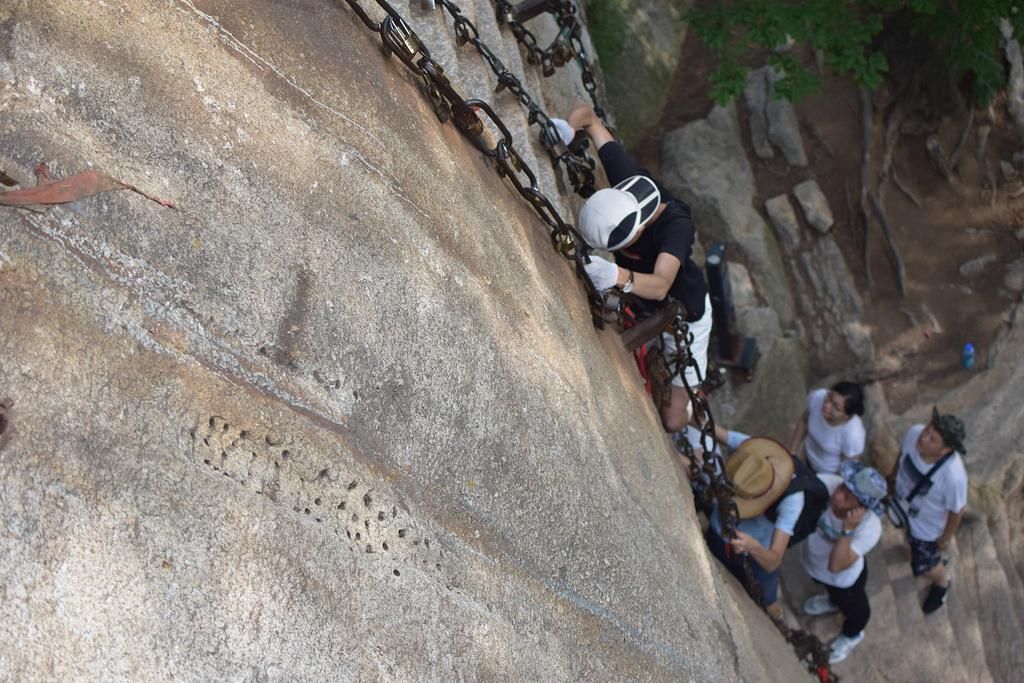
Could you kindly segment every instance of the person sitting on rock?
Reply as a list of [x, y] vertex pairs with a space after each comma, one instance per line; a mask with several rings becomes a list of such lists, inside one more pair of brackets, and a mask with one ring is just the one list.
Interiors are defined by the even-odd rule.
[[859, 384], [844, 381], [834, 385], [831, 390], [817, 389], [808, 393], [807, 408], [796, 425], [790, 443], [791, 452], [805, 460], [816, 473], [838, 473], [842, 462], [846, 459], [859, 457], [863, 453], [865, 445], [865, 430], [860, 416], [864, 411], [863, 390]]
[[729, 544], [725, 541], [722, 523], [717, 504], [711, 510], [706, 537], [709, 548], [725, 567], [745, 585], [744, 555], [749, 556], [753, 579], [759, 588], [766, 611], [777, 620], [782, 620], [782, 608], [779, 596], [779, 568], [804, 507], [805, 492], [797, 491], [786, 495], [794, 473], [794, 459], [778, 442], [765, 438], [751, 438], [739, 432], [728, 432], [719, 428], [715, 434], [733, 450], [725, 465], [727, 474], [735, 489], [734, 497], [740, 520], [736, 527], [736, 536]]
[[[616, 287], [639, 298], [637, 315], [644, 318], [674, 299], [683, 305], [693, 338], [691, 350], [703, 378], [706, 373], [708, 343], [712, 324], [711, 305], [702, 271], [691, 258], [695, 233], [690, 207], [670, 194], [643, 169], [638, 167], [589, 105], [577, 104], [565, 118], [572, 131], [584, 130], [593, 142], [612, 188], [601, 189], [587, 199], [579, 215], [579, 230], [592, 248], [613, 252], [615, 263], [592, 254], [585, 270], [599, 291]], [[664, 428], [670, 432], [682, 430], [693, 411], [679, 374], [672, 378], [671, 398], [661, 415]], [[667, 360], [671, 361], [676, 349], [674, 336], [666, 333], [663, 337]], [[686, 381], [696, 390], [699, 382], [696, 370], [688, 366], [685, 370]]]
[[840, 612], [844, 617], [842, 629], [831, 645], [830, 663], [842, 662], [864, 638], [864, 631], [871, 614], [866, 588], [868, 571], [864, 556], [879, 543], [882, 531], [881, 517], [883, 513], [882, 501], [887, 492], [886, 481], [876, 470], [854, 461], [845, 461], [840, 468], [840, 474], [818, 474], [831, 495], [829, 506], [819, 519], [816, 532], [810, 535], [802, 547], [801, 562], [804, 569], [815, 582], [824, 586], [827, 592], [807, 599], [803, 605], [804, 614], [819, 615]]
[[963, 422], [953, 414], [942, 415], [933, 407], [931, 423], [912, 425], [902, 440], [901, 453], [890, 477], [896, 495], [903, 500], [910, 498], [907, 514], [909, 525], [907, 536], [911, 552], [912, 574], [929, 578], [931, 585], [922, 606], [925, 615], [933, 612], [944, 604], [950, 582], [945, 570], [944, 554], [960, 525], [967, 502], [967, 473], [963, 462], [965, 430]]

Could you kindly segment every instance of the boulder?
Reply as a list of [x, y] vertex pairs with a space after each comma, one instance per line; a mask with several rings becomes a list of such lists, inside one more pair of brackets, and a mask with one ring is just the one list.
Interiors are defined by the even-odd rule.
[[755, 187], [752, 169], [746, 155], [734, 105], [715, 107], [706, 118], [665, 134], [662, 141], [662, 177], [668, 189], [689, 203], [694, 211], [698, 232], [715, 240], [723, 241], [743, 254], [762, 297], [776, 310], [783, 325], [788, 327], [794, 319], [793, 303], [777, 241], [758, 211], [753, 206]]
[[766, 107], [769, 95], [769, 83], [767, 79], [767, 71], [770, 67], [748, 71], [744, 95], [748, 116], [752, 145], [756, 155], [763, 159], [769, 159], [774, 157], [774, 151], [768, 138], [768, 121], [766, 113]]
[[817, 181], [812, 178], [794, 186], [793, 191], [804, 213], [805, 218], [809, 224], [822, 234], [828, 233], [834, 223], [833, 215], [829, 204]]
[[797, 249], [800, 243], [800, 227], [798, 219], [787, 194], [782, 194], [765, 201], [765, 209], [785, 249], [791, 251]]
[[1004, 285], [1012, 292], [1017, 293], [1024, 291], [1024, 258], [1019, 258], [1008, 264], [1004, 273], [1003, 280]]
[[769, 99], [765, 111], [768, 122], [768, 136], [770, 141], [781, 150], [789, 165], [797, 167], [806, 167], [808, 162], [801, 135], [797, 114], [791, 102], [784, 99]]
[[958, 269], [961, 276], [969, 278], [979, 275], [990, 265], [994, 263], [998, 260], [998, 255], [994, 253], [987, 253], [962, 263]]

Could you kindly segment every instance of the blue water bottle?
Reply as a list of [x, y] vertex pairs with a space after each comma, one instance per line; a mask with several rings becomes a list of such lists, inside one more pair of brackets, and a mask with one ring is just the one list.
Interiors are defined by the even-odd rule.
[[975, 360], [975, 349], [971, 343], [966, 343], [963, 348], [962, 355], [962, 364], [965, 369], [970, 369], [974, 366]]

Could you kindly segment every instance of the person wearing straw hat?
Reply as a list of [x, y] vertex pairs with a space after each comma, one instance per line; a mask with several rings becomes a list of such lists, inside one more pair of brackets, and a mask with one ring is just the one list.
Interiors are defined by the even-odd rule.
[[[736, 432], [729, 446], [737, 446], [726, 462], [726, 472], [735, 489], [734, 499], [740, 520], [736, 527], [736, 537], [729, 542], [725, 540], [720, 511], [716, 506], [709, 517], [709, 526], [706, 537], [710, 550], [742, 583], [745, 579], [742, 555], [749, 555], [753, 578], [759, 586], [766, 611], [777, 620], [783, 618], [778, 586], [778, 570], [804, 505], [804, 491], [784, 495], [794, 474], [794, 460], [781, 444], [769, 438], [749, 438]], [[772, 513], [776, 520], [771, 522], [767, 513]]]
[[911, 551], [911, 565], [914, 576], [926, 576], [932, 582], [922, 606], [925, 615], [934, 612], [944, 604], [950, 584], [945, 568], [944, 555], [961, 522], [967, 503], [967, 473], [963, 462], [965, 431], [963, 422], [952, 414], [940, 414], [934, 407], [930, 423], [914, 425], [906, 433], [902, 441], [900, 456], [890, 477], [896, 495], [905, 500], [914, 493], [907, 515], [909, 520], [908, 539]]
[[[702, 271], [692, 259], [695, 230], [690, 208], [686, 203], [674, 197], [633, 161], [590, 106], [578, 103], [567, 115], [565, 121], [553, 120], [563, 137], [571, 139], [577, 130], [584, 130], [593, 143], [612, 187], [599, 190], [587, 199], [579, 215], [579, 231], [592, 248], [613, 252], [614, 262], [592, 254], [585, 270], [597, 289], [602, 291], [615, 287], [638, 298], [636, 314], [644, 318], [661, 309], [673, 299], [683, 304], [693, 340], [690, 347], [702, 377], [706, 374], [708, 344], [712, 323], [710, 299]], [[681, 377], [677, 374], [672, 380], [670, 401], [662, 410], [661, 419], [667, 432], [676, 432], [684, 428], [693, 411]], [[663, 334], [665, 352], [670, 360], [677, 349], [674, 336]], [[696, 370], [688, 366], [684, 372], [687, 383], [696, 390], [699, 382]]]
[[844, 617], [842, 629], [831, 645], [830, 663], [842, 662], [864, 638], [864, 631], [871, 614], [866, 588], [867, 575], [866, 554], [878, 544], [882, 531], [883, 500], [887, 492], [886, 480], [876, 470], [855, 461], [845, 461], [840, 468], [840, 474], [818, 474], [830, 492], [829, 508], [819, 517], [817, 529], [802, 546], [801, 563], [808, 575], [826, 589], [827, 593], [813, 596], [804, 602], [803, 611], [811, 616], [840, 612]]

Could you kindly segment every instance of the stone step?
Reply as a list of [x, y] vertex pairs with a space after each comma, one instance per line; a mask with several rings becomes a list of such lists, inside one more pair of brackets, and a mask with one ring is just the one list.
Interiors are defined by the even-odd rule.
[[1019, 680], [1020, 672], [1024, 670], [1024, 653], [1019, 646], [1021, 623], [1014, 609], [1013, 594], [1003, 567], [999, 560], [992, 535], [988, 525], [983, 519], [967, 526], [961, 533], [964, 538], [969, 538], [973, 548], [977, 598], [981, 606], [979, 620], [987, 665], [993, 679], [1003, 681]]
[[969, 683], [990, 683], [993, 679], [988, 667], [985, 655], [985, 644], [978, 617], [979, 607], [983, 604], [977, 590], [977, 580], [972, 533], [968, 527], [973, 523], [984, 523], [980, 521], [972, 522], [968, 520], [961, 529], [957, 539], [952, 543], [951, 554], [953, 558], [951, 568], [955, 584], [948, 597], [947, 606], [951, 622], [956, 625], [958, 649], [963, 660]]
[[888, 576], [895, 600], [898, 630], [893, 636], [894, 643], [900, 643], [905, 652], [913, 651], [913, 657], [904, 656], [902, 666], [893, 670], [900, 673], [893, 680], [916, 681], [940, 680], [947, 681], [966, 681], [969, 677], [957, 644], [957, 638], [949, 618], [948, 605], [928, 616], [923, 615], [921, 607], [926, 591], [926, 581], [913, 576], [909, 563], [910, 553], [899, 530], [889, 529], [883, 537], [884, 549]]

